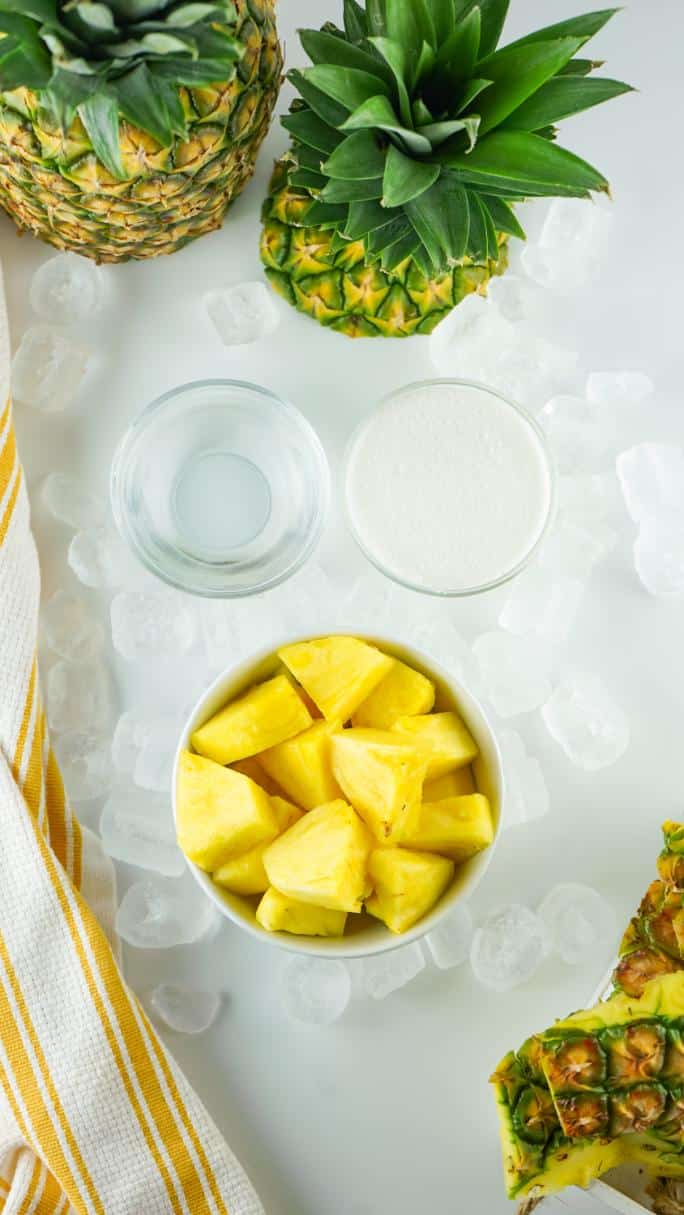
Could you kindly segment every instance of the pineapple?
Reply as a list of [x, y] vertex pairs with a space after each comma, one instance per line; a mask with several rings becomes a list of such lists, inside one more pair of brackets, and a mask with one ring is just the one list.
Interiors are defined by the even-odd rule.
[[470, 795], [423, 803], [414, 822], [404, 836], [402, 842], [404, 847], [445, 855], [458, 863], [463, 862], [490, 846], [494, 838], [494, 826], [488, 799], [481, 794], [475, 793]]
[[444, 776], [453, 770], [471, 763], [479, 753], [477, 745], [461, 718], [455, 712], [442, 712], [424, 716], [406, 717], [400, 718], [391, 729], [403, 736], [416, 747], [424, 751], [428, 759], [427, 780], [431, 781]]
[[177, 781], [177, 834], [179, 846], [188, 858], [201, 868], [211, 873], [232, 858], [260, 844], [273, 840], [278, 833], [278, 823], [270, 800], [264, 790], [244, 775], [184, 750], [180, 756]]
[[347, 912], [318, 907], [289, 898], [273, 888], [266, 891], [256, 911], [256, 919], [264, 929], [271, 932], [281, 931], [299, 935], [327, 937], [338, 937], [343, 936], [347, 917]]
[[538, 31], [497, 50], [510, 0], [457, 3], [423, 0], [344, 0], [344, 30], [331, 26], [301, 31], [301, 43], [313, 66], [288, 74], [298, 94], [283, 122], [292, 139], [289, 152], [277, 166], [263, 212], [262, 259], [273, 287], [290, 303], [324, 325], [352, 337], [399, 337], [427, 333], [470, 292], [485, 292], [490, 276], [505, 271], [509, 236], [525, 237], [514, 206], [526, 198], [558, 195], [587, 198], [610, 187], [600, 172], [556, 144], [556, 122], [629, 90], [626, 84], [589, 75], [598, 64], [578, 56], [587, 41], [605, 25], [615, 10], [586, 14]]
[[424, 754], [392, 732], [358, 728], [339, 731], [332, 739], [332, 761], [335, 777], [349, 800], [365, 821], [379, 842], [393, 843], [401, 839], [419, 808], [428, 761]]
[[229, 704], [193, 733], [191, 741], [196, 751], [220, 764], [230, 764], [253, 756], [292, 737], [308, 728], [312, 723], [311, 715], [285, 675], [280, 675], [268, 681], [255, 686], [237, 700]]
[[[246, 896], [264, 893], [270, 886], [263, 863], [263, 854], [268, 844], [263, 843], [243, 854], [228, 861], [212, 874], [214, 882], [236, 894]], [[270, 802], [277, 823], [278, 833], [282, 834], [301, 818], [303, 813], [298, 807], [278, 796], [272, 796]]]
[[297, 901], [336, 911], [359, 912], [368, 891], [367, 863], [373, 845], [370, 834], [353, 809], [341, 799], [311, 811], [264, 851], [263, 861], [270, 883], [282, 894]]
[[431, 909], [444, 892], [453, 878], [454, 866], [452, 861], [426, 852], [410, 851], [400, 847], [376, 849], [372, 854], [369, 864], [369, 874], [374, 886], [374, 892], [366, 902], [366, 911], [382, 920], [393, 933], [401, 934], [407, 931]]
[[19, 225], [59, 248], [72, 250], [106, 263], [173, 252], [196, 237], [220, 226], [229, 204], [249, 180], [279, 92], [283, 60], [276, 32], [274, 0], [224, 0], [191, 6], [184, 0], [105, 0], [101, 3], [17, 4], [12, 0], [0, 0], [0, 36], [6, 48], [0, 60], [0, 203]]
[[476, 792], [476, 785], [471, 766], [466, 766], [452, 771], [441, 777], [426, 782], [423, 791], [423, 802], [430, 802], [439, 801], [449, 798], [455, 798], [465, 796]]
[[399, 661], [395, 661], [395, 665], [370, 695], [361, 704], [352, 716], [352, 726], [388, 729], [402, 716], [430, 713], [434, 706], [435, 698], [435, 685], [422, 674]]
[[282, 743], [259, 754], [259, 764], [296, 804], [307, 810], [341, 798], [342, 792], [333, 775], [331, 757], [331, 736], [339, 730], [341, 723], [322, 720], [314, 723], [309, 729]]
[[359, 706], [392, 668], [393, 660], [372, 646], [354, 637], [342, 636], [324, 638], [293, 644], [278, 651], [280, 659], [317, 705], [327, 720], [346, 722]]
[[271, 779], [255, 757], [251, 757], [240, 761], [237, 761], [230, 766], [236, 771], [248, 777], [263, 788], [270, 797], [278, 796], [282, 797], [283, 790]]

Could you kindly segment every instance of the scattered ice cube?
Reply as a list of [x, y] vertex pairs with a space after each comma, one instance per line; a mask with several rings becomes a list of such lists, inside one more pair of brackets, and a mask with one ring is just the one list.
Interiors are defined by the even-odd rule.
[[655, 387], [651, 378], [643, 373], [627, 371], [617, 372], [595, 372], [588, 377], [586, 393], [588, 399], [600, 405], [638, 405], [653, 394]]
[[534, 311], [537, 300], [539, 294], [527, 279], [508, 271], [502, 275], [494, 276], [488, 284], [487, 293], [489, 298], [506, 320], [514, 324], [527, 320]]
[[84, 529], [100, 525], [104, 522], [106, 515], [106, 506], [100, 499], [86, 490], [73, 478], [58, 472], [52, 472], [43, 481], [41, 489], [42, 499], [49, 513], [61, 522], [77, 530]]
[[623, 710], [616, 704], [600, 678], [596, 674], [581, 672], [569, 672], [541, 711], [547, 728], [574, 764], [586, 771], [596, 771], [616, 763], [627, 749], [630, 739], [629, 723]]
[[617, 443], [616, 417], [607, 411], [600, 412], [583, 398], [565, 395], [560, 395], [549, 400], [539, 416], [557, 464], [561, 469], [574, 472], [583, 469], [598, 469], [609, 462], [611, 451]]
[[279, 325], [280, 315], [272, 293], [263, 282], [254, 281], [212, 291], [205, 296], [205, 303], [208, 314], [224, 345], [228, 347], [247, 345], [273, 334]]
[[111, 619], [113, 647], [127, 660], [137, 662], [152, 661], [185, 653], [192, 645], [195, 635], [195, 622], [192, 614], [180, 595], [165, 591], [123, 591], [116, 595], [111, 604]]
[[348, 967], [342, 961], [300, 956], [287, 961], [281, 974], [281, 999], [286, 1016], [290, 1019], [311, 1025], [328, 1025], [339, 1019], [347, 1008], [351, 993], [351, 982]]
[[636, 571], [640, 580], [648, 592], [655, 596], [680, 596], [684, 594], [684, 511], [678, 512], [664, 512], [643, 521], [634, 548], [634, 556]]
[[636, 523], [665, 511], [684, 511], [684, 450], [676, 445], [662, 443], [646, 442], [630, 448], [619, 455], [616, 464], [618, 479], [628, 513]]
[[117, 789], [111, 794], [103, 810], [100, 827], [100, 833], [105, 853], [120, 861], [172, 877], [181, 875], [185, 869], [185, 860], [177, 844], [171, 808], [168, 799], [134, 791]]
[[43, 633], [48, 647], [62, 658], [70, 662], [82, 663], [91, 661], [102, 650], [104, 642], [104, 630], [100, 622], [93, 617], [84, 603], [77, 597], [63, 590], [57, 590], [44, 605], [42, 615]]
[[51, 728], [58, 732], [104, 730], [109, 723], [111, 711], [111, 687], [109, 673], [104, 665], [96, 662], [80, 663], [69, 663], [61, 659], [49, 671], [47, 681], [48, 720]]
[[343, 589], [339, 619], [360, 631], [368, 631], [371, 635], [375, 629], [380, 634], [391, 628], [395, 598], [395, 587], [389, 580], [378, 573], [368, 571], [355, 578], [347, 594]]
[[78, 579], [86, 586], [96, 589], [114, 590], [132, 579], [140, 576], [139, 567], [130, 553], [117, 534], [104, 527], [97, 527], [77, 533], [72, 540], [68, 552], [68, 563]]
[[443, 971], [460, 966], [468, 959], [474, 931], [472, 916], [466, 904], [458, 903], [425, 938], [425, 942], [437, 967]]
[[425, 969], [426, 963], [423, 951], [419, 943], [415, 942], [381, 954], [373, 955], [363, 958], [351, 964], [355, 990], [359, 996], [382, 1000], [408, 984]]
[[273, 602], [267, 594], [257, 594], [241, 600], [234, 600], [234, 612], [237, 652], [240, 657], [244, 657], [256, 651], [262, 651], [272, 642], [282, 640], [283, 626], [273, 608]]
[[561, 516], [581, 526], [593, 528], [596, 523], [604, 524], [609, 520], [620, 514], [622, 506], [617, 479], [612, 472], [600, 473], [575, 473], [575, 475], [563, 475], [558, 478], [558, 505]]
[[24, 404], [47, 412], [55, 412], [63, 410], [72, 402], [87, 371], [90, 356], [88, 352], [75, 344], [58, 330], [43, 324], [30, 327], [25, 333], [12, 361], [12, 387], [15, 398]]
[[591, 949], [605, 945], [614, 939], [616, 931], [616, 919], [613, 909], [604, 897], [591, 888], [581, 884], [561, 883], [549, 891], [536, 911], [546, 926], [549, 936], [552, 950], [559, 954], [563, 961], [571, 965], [581, 964]]
[[499, 742], [503, 763], [505, 781], [504, 816], [502, 825], [504, 829], [529, 823], [545, 816], [550, 811], [550, 796], [539, 760], [528, 753], [523, 739], [517, 732], [506, 729], [499, 732]]
[[552, 688], [550, 680], [550, 657], [545, 647], [532, 638], [517, 636], [506, 631], [493, 631], [480, 636], [473, 645], [473, 651], [478, 662], [486, 695], [499, 715], [506, 718], [529, 712], [541, 706], [551, 695]]
[[235, 659], [237, 654], [237, 643], [235, 623], [235, 612], [231, 601], [213, 600], [206, 599], [200, 602], [200, 627], [208, 662], [215, 670], [226, 670]]
[[509, 991], [521, 985], [534, 975], [548, 954], [550, 946], [547, 930], [543, 922], [533, 911], [522, 905], [513, 904], [494, 911], [475, 932], [470, 953], [471, 965], [476, 979], [484, 986], [500, 993]]
[[163, 949], [196, 942], [214, 931], [220, 914], [190, 876], [183, 879], [174, 879], [162, 877], [148, 878], [133, 884], [123, 897], [116, 916], [116, 931], [125, 941], [138, 948]]
[[189, 988], [168, 984], [161, 984], [148, 993], [146, 1002], [153, 1016], [169, 1028], [179, 1033], [197, 1035], [206, 1031], [215, 1021], [221, 1006], [221, 996], [215, 992], [194, 990]]
[[174, 762], [179, 730], [174, 727], [173, 729], [163, 728], [163, 734], [160, 727], [142, 741], [135, 763], [133, 775], [135, 784], [142, 789], [158, 792], [168, 792], [171, 787]]
[[53, 745], [68, 797], [75, 802], [88, 800], [105, 795], [111, 786], [112, 776], [109, 740], [103, 734], [68, 732], [54, 739]]
[[147, 721], [146, 715], [139, 712], [130, 710], [124, 712], [118, 719], [113, 735], [111, 750], [114, 769], [119, 774], [132, 776], [140, 748], [140, 735]]
[[33, 276], [30, 288], [30, 302], [35, 313], [44, 320], [63, 325], [67, 325], [89, 319], [99, 311], [102, 302], [103, 286], [102, 270], [86, 258], [67, 252], [52, 257], [40, 266]]
[[574, 624], [584, 593], [584, 584], [576, 578], [558, 575], [538, 565], [525, 570], [513, 583], [506, 602], [499, 616], [499, 622], [502, 628], [519, 635], [534, 633], [551, 643], [559, 643], [566, 640]]
[[553, 574], [561, 577], [565, 575], [583, 582], [589, 578], [595, 566], [609, 555], [617, 543], [617, 534], [605, 524], [597, 520], [590, 529], [567, 519], [560, 518], [543, 543], [539, 559], [541, 566]]
[[521, 263], [526, 273], [541, 286], [564, 292], [570, 292], [586, 284], [597, 273], [601, 252], [612, 225], [611, 215], [596, 203], [588, 200], [556, 199], [550, 204], [538, 241], [527, 245], [521, 255]]
[[471, 647], [449, 621], [443, 618], [431, 618], [427, 616], [412, 618], [401, 612], [395, 618], [402, 619], [402, 634], [408, 644], [414, 645], [436, 660], [442, 666], [457, 680], [468, 687], [476, 694], [480, 691], [481, 678], [479, 666]]

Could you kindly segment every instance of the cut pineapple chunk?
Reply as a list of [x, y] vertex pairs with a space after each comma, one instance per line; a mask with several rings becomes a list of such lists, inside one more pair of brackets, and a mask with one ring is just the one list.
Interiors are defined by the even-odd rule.
[[373, 646], [353, 637], [342, 636], [317, 639], [288, 646], [279, 651], [279, 657], [316, 703], [327, 720], [346, 722], [390, 670], [394, 660], [383, 654]]
[[414, 745], [424, 748], [429, 757], [427, 777], [428, 781], [438, 778], [453, 770], [471, 763], [478, 755], [478, 747], [462, 719], [455, 712], [442, 712], [429, 715], [400, 718], [393, 726], [393, 730], [403, 735], [409, 736]]
[[394, 666], [370, 695], [363, 702], [352, 716], [353, 726], [389, 729], [400, 717], [431, 713], [435, 701], [435, 685], [422, 674], [400, 661], [395, 661]]
[[374, 850], [369, 863], [369, 874], [374, 884], [374, 893], [366, 902], [366, 911], [382, 920], [392, 932], [400, 934], [407, 931], [431, 909], [451, 882], [455, 867], [451, 860], [423, 852], [413, 852], [400, 847]]
[[202, 869], [212, 872], [233, 857], [275, 838], [278, 832], [277, 819], [270, 801], [264, 790], [244, 775], [184, 750], [179, 761], [176, 810], [178, 843], [185, 855]]
[[331, 756], [331, 737], [340, 727], [340, 723], [322, 720], [315, 723], [307, 730], [269, 750], [259, 753], [259, 763], [284, 792], [300, 806], [308, 810], [341, 798], [342, 792], [333, 774]]
[[244, 695], [221, 710], [193, 734], [191, 740], [193, 747], [199, 754], [225, 765], [250, 757], [293, 736], [309, 727], [312, 721], [310, 714], [286, 676], [280, 675], [251, 689]]
[[289, 898], [273, 888], [269, 888], [265, 893], [256, 911], [257, 920], [264, 929], [271, 932], [281, 931], [299, 935], [329, 937], [338, 937], [343, 935], [347, 916], [346, 912], [326, 909], [297, 901]]
[[476, 785], [473, 770], [469, 765], [452, 771], [443, 776], [433, 780], [426, 781], [423, 791], [423, 802], [441, 801], [447, 798], [464, 796], [476, 792]]
[[235, 771], [239, 772], [248, 777], [263, 788], [270, 797], [282, 796], [283, 790], [277, 786], [276, 782], [271, 778], [261, 766], [255, 756], [236, 762], [230, 765]]
[[311, 811], [264, 851], [264, 865], [271, 885], [291, 899], [339, 911], [359, 911], [368, 892], [367, 863], [373, 844], [370, 834], [353, 809], [341, 799]]
[[331, 740], [334, 775], [349, 800], [371, 829], [379, 842], [394, 842], [400, 839], [410, 819], [417, 811], [421, 801], [423, 783], [427, 769], [426, 755], [396, 733], [359, 728], [340, 731]]
[[415, 820], [404, 837], [404, 847], [443, 854], [458, 862], [463, 862], [488, 847], [494, 839], [494, 828], [489, 802], [483, 795], [476, 793], [470, 795], [423, 803]]
[[[237, 894], [245, 896], [260, 894], [268, 889], [269, 883], [263, 863], [263, 854], [268, 844], [263, 843], [244, 854], [227, 862], [214, 872], [213, 879], [217, 884]], [[302, 811], [296, 806], [277, 796], [272, 796], [271, 805], [276, 818], [279, 833], [283, 833], [302, 817]]]

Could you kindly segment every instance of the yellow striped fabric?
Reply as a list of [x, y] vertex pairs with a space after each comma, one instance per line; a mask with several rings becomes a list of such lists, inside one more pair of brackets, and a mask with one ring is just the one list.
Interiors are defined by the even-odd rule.
[[[112, 928], [115, 892], [112, 868], [94, 835], [81, 827], [71, 811], [49, 741], [38, 676], [36, 648], [40, 587], [38, 561], [30, 530], [29, 509], [8, 402], [0, 414], [0, 1213], [15, 1215], [263, 1215], [263, 1209], [247, 1177], [127, 987], [117, 965]], [[0, 331], [5, 313], [0, 297]], [[7, 369], [0, 367], [0, 388]]]

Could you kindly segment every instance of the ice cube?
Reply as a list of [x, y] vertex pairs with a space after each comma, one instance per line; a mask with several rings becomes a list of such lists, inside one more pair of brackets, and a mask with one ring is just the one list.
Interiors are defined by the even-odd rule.
[[311, 1025], [328, 1025], [339, 1019], [347, 1008], [351, 993], [351, 983], [349, 971], [342, 961], [301, 956], [293, 958], [286, 962], [281, 975], [281, 999], [286, 1016], [292, 1020]]
[[103, 270], [85, 258], [69, 252], [57, 254], [42, 264], [34, 274], [30, 286], [30, 302], [35, 313], [43, 319], [61, 325], [67, 325], [90, 319], [101, 309], [103, 291]]
[[643, 520], [634, 548], [634, 558], [637, 575], [648, 592], [655, 596], [680, 596], [684, 594], [684, 512], [672, 512], [666, 511]]
[[36, 325], [26, 331], [13, 358], [11, 376], [13, 393], [16, 399], [24, 404], [43, 411], [54, 412], [64, 410], [73, 400], [87, 371], [90, 357], [88, 352], [75, 344], [58, 330], [46, 325]]
[[116, 790], [109, 798], [103, 810], [100, 827], [100, 834], [105, 852], [110, 856], [123, 862], [160, 873], [170, 877], [179, 876], [185, 871], [185, 860], [177, 845], [172, 813], [168, 799], [142, 794], [133, 790]]
[[414, 645], [420, 650], [433, 657], [457, 680], [470, 688], [475, 693], [479, 693], [481, 680], [480, 669], [472, 649], [458, 631], [444, 618], [436, 618], [410, 619], [400, 613], [398, 618], [403, 620], [403, 634], [408, 644]]
[[638, 405], [653, 394], [655, 387], [651, 378], [643, 373], [627, 371], [593, 373], [588, 377], [586, 391], [587, 399], [600, 405]]
[[494, 911], [475, 932], [470, 953], [471, 966], [476, 978], [483, 986], [501, 993], [510, 991], [529, 980], [537, 971], [549, 952], [550, 944], [545, 924], [535, 913], [523, 905], [513, 904]]
[[584, 593], [584, 585], [579, 579], [565, 576], [559, 576], [540, 566], [532, 566], [518, 577], [513, 584], [499, 617], [500, 626], [517, 635], [534, 633], [551, 643], [558, 643], [566, 640], [575, 621]]
[[228, 347], [247, 345], [273, 334], [278, 327], [280, 316], [273, 294], [262, 281], [241, 283], [237, 285], [212, 291], [205, 296], [205, 305], [209, 316], [224, 345]]
[[636, 523], [665, 511], [684, 511], [684, 450], [676, 445], [662, 443], [646, 442], [630, 448], [619, 455], [616, 464], [618, 479], [628, 513]]
[[133, 775], [136, 786], [146, 790], [160, 792], [168, 792], [171, 786], [175, 753], [178, 741], [178, 730], [166, 732], [163, 739], [154, 733], [142, 742], [135, 763]]
[[146, 1002], [154, 1018], [177, 1033], [196, 1035], [204, 1032], [216, 1021], [221, 1005], [221, 997], [215, 992], [194, 990], [189, 988], [170, 984], [161, 984], [148, 993]]
[[506, 718], [529, 712], [544, 704], [551, 694], [552, 688], [550, 680], [550, 657], [545, 647], [531, 638], [518, 636], [505, 631], [495, 631], [481, 635], [473, 645], [473, 651], [480, 667], [481, 676], [486, 695], [499, 715]]
[[424, 970], [426, 963], [422, 948], [417, 941], [381, 954], [371, 955], [351, 963], [355, 990], [359, 996], [382, 1000], [408, 984]]
[[617, 441], [617, 429], [614, 416], [607, 411], [600, 412], [583, 398], [561, 395], [548, 400], [539, 418], [545, 431], [556, 462], [561, 469], [575, 472], [582, 469], [599, 469], [609, 462], [611, 451]]
[[608, 212], [595, 203], [583, 200], [555, 199], [550, 205], [538, 241], [527, 245], [521, 255], [521, 263], [526, 273], [541, 286], [568, 293], [585, 285], [597, 273], [602, 249], [612, 225], [612, 218]]
[[140, 570], [129, 551], [117, 535], [106, 528], [94, 528], [77, 533], [72, 540], [68, 552], [68, 562], [75, 575], [84, 585], [96, 589], [115, 590], [123, 584], [140, 578]]
[[68, 797], [75, 802], [88, 800], [105, 795], [111, 786], [112, 776], [109, 740], [102, 734], [69, 732], [55, 738], [53, 745]]
[[82, 663], [91, 661], [102, 650], [104, 642], [104, 628], [90, 613], [86, 605], [77, 597], [63, 590], [57, 590], [45, 604], [42, 614], [43, 634], [48, 647], [62, 658], [70, 662]]
[[144, 713], [129, 710], [124, 712], [117, 721], [112, 740], [112, 761], [115, 771], [120, 774], [132, 776], [141, 745], [140, 739], [148, 720]]
[[472, 916], [466, 904], [458, 903], [424, 939], [439, 970], [448, 970], [462, 965], [468, 959], [474, 931]]
[[237, 640], [235, 622], [235, 612], [231, 601], [203, 600], [200, 604], [200, 627], [208, 662], [215, 670], [226, 670], [237, 657]]
[[103, 731], [109, 723], [111, 711], [111, 686], [109, 674], [104, 664], [95, 662], [81, 663], [69, 663], [61, 659], [49, 671], [47, 681], [48, 720], [51, 728], [56, 732]]
[[138, 948], [165, 949], [180, 945], [194, 943], [214, 931], [220, 919], [220, 914], [190, 876], [183, 879], [174, 879], [162, 877], [148, 878], [133, 884], [123, 897], [116, 916], [116, 931], [125, 941]]
[[85, 529], [103, 524], [106, 516], [106, 506], [100, 499], [86, 490], [73, 478], [58, 472], [52, 472], [42, 482], [41, 495], [46, 508], [53, 517], [76, 530]]
[[613, 909], [604, 897], [588, 886], [571, 883], [562, 883], [549, 890], [536, 912], [546, 926], [552, 950], [559, 954], [563, 961], [571, 965], [583, 963], [590, 950], [607, 944], [614, 940], [616, 931], [616, 919]]
[[524, 277], [508, 272], [502, 275], [495, 276], [490, 280], [487, 290], [489, 298], [506, 320], [514, 324], [528, 319], [533, 312], [540, 293]]
[[600, 678], [595, 674], [575, 671], [567, 673], [542, 711], [543, 718], [548, 729], [573, 763], [586, 771], [597, 771], [618, 761], [627, 749], [630, 739], [629, 723], [623, 710], [616, 704]]
[[390, 629], [393, 618], [394, 586], [388, 579], [375, 572], [367, 572], [354, 579], [346, 595], [343, 589], [340, 611], [340, 619], [351, 627], [361, 631], [368, 631], [371, 635], [376, 629], [380, 634]]
[[179, 595], [164, 591], [123, 591], [116, 595], [111, 604], [111, 616], [112, 638], [115, 649], [126, 659], [136, 662], [153, 661], [160, 658], [170, 658], [186, 652], [192, 645], [195, 635], [195, 622], [192, 614]]
[[621, 510], [621, 502], [617, 480], [613, 473], [577, 473], [573, 475], [563, 475], [558, 478], [558, 503], [560, 514], [564, 519], [571, 520], [579, 526], [593, 526], [598, 523], [604, 524], [610, 519], [619, 514]]
[[550, 811], [550, 796], [539, 760], [529, 754], [522, 738], [517, 732], [506, 729], [499, 732], [499, 743], [502, 756], [506, 789], [504, 801], [504, 815], [502, 825], [504, 829], [529, 823], [545, 816]]
[[580, 581], [587, 580], [597, 564], [607, 557], [617, 544], [617, 534], [605, 524], [597, 521], [589, 528], [561, 517], [544, 542], [539, 559], [542, 567], [557, 576], [567, 576]]

